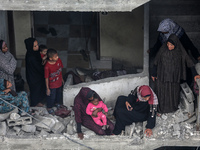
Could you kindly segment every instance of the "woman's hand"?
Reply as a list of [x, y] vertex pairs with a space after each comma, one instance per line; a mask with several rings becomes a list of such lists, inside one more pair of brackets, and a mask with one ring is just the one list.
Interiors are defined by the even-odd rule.
[[80, 138], [82, 140], [84, 137], [83, 133], [78, 133], [78, 138]]
[[50, 89], [47, 89], [46, 91], [46, 95], [49, 96], [50, 96]]
[[151, 76], [151, 77], [154, 82], [157, 78], [158, 77], [155, 77]]
[[151, 137], [149, 136], [153, 135], [152, 129], [148, 129], [150, 128], [146, 129], [144, 133], [145, 133], [147, 137]]
[[133, 108], [132, 107], [129, 103], [130, 102], [126, 101], [125, 104], [128, 111], [132, 111]]
[[196, 79], [200, 79], [200, 75], [196, 75], [194, 78], [194, 79], [196, 83]]
[[3, 90], [4, 94], [8, 94], [11, 90], [12, 89], [7, 89]]

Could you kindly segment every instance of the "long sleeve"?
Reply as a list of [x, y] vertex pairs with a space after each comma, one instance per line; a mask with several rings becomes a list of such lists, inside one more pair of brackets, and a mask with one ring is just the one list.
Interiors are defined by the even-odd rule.
[[74, 107], [75, 119], [77, 123], [82, 123], [81, 116], [81, 107], [80, 103], [74, 103]]
[[146, 128], [153, 129], [155, 127], [156, 121], [156, 112], [152, 118], [151, 114], [152, 116], [152, 112], [149, 112], [149, 116], [148, 116]]
[[187, 35], [188, 34], [184, 33], [179, 40], [180, 40], [183, 46], [188, 53], [188, 50], [190, 50], [193, 57], [194, 57], [197, 61], [198, 57], [200, 57], [200, 54], [198, 50], [194, 45]]
[[157, 40], [153, 47], [151, 48], [150, 49], [150, 56], [155, 56], [159, 50], [162, 45], [162, 44], [159, 39], [160, 37], [160, 35], [158, 35]]
[[100, 102], [102, 103], [102, 107], [105, 112], [108, 112], [108, 109], [106, 105], [101, 101]]
[[157, 77], [157, 65], [154, 65], [152, 69], [152, 71], [151, 76], [156, 77]]
[[87, 114], [91, 116], [93, 112], [91, 110], [91, 106], [92, 106], [90, 102], [87, 106], [86, 111]]

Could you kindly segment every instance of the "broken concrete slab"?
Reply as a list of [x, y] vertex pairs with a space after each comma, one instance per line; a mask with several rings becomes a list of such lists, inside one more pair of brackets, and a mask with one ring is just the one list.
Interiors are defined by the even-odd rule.
[[34, 125], [23, 125], [21, 129], [26, 132], [29, 132], [34, 133], [36, 130], [36, 126]]
[[62, 132], [65, 128], [65, 126], [60, 122], [58, 120], [52, 128], [52, 132], [56, 134], [62, 133]]
[[0, 123], [0, 135], [2, 136], [6, 135], [7, 130], [7, 126], [5, 121], [1, 122]]

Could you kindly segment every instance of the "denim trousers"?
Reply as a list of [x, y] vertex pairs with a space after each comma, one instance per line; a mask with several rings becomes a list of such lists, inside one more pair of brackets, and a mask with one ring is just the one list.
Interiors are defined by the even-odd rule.
[[61, 98], [62, 92], [61, 94], [62, 90], [62, 86], [58, 88], [56, 88], [50, 89], [50, 94], [51, 95], [47, 96], [47, 108], [51, 108], [54, 107], [55, 104], [61, 104]]

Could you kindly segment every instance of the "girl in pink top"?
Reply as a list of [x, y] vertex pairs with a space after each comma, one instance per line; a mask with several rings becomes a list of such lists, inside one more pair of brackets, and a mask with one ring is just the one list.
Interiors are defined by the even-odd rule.
[[[88, 105], [87, 104], [86, 113], [89, 115], [93, 118], [94, 122], [100, 126], [102, 126], [102, 129], [105, 130], [110, 126], [108, 125], [107, 124], [107, 120], [106, 115], [107, 117], [108, 110], [107, 106], [102, 102], [104, 101], [99, 101], [98, 96], [95, 94], [94, 93], [93, 99], [90, 100], [89, 98], [89, 102], [90, 101]], [[97, 113], [97, 115], [93, 115], [93, 111], [94, 111], [98, 108], [102, 108], [105, 112], [105, 116], [102, 111]]]

